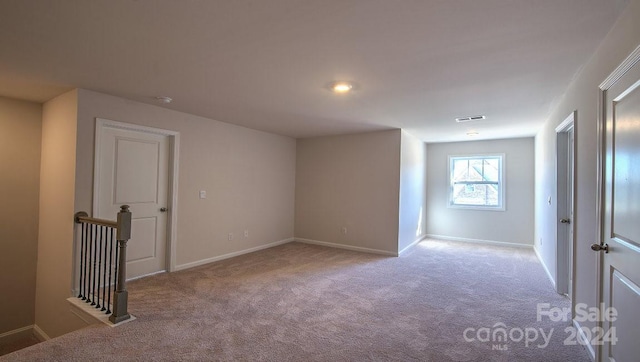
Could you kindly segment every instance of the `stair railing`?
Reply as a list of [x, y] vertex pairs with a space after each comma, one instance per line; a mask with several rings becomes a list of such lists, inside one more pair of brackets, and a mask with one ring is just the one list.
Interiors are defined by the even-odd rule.
[[75, 222], [81, 226], [78, 294], [78, 298], [90, 305], [110, 316], [109, 321], [115, 324], [131, 318], [127, 310], [128, 298], [128, 292], [126, 288], [126, 252], [127, 242], [131, 236], [131, 213], [128, 205], [122, 205], [115, 221], [88, 217], [87, 213], [82, 211], [75, 214]]

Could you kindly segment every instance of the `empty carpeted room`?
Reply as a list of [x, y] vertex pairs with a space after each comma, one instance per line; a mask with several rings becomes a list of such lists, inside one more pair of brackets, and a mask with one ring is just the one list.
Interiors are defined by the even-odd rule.
[[0, 0], [0, 189], [3, 206], [0, 212], [0, 361], [69, 361], [92, 360], [159, 361], [635, 361], [640, 353], [640, 223], [640, 126], [640, 0], [570, 0], [348, 1]]

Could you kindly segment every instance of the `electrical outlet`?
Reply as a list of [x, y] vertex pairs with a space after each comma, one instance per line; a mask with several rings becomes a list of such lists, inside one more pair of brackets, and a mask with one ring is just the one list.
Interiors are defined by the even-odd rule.
[[199, 198], [202, 199], [206, 199], [206, 192], [205, 190], [201, 190], [200, 192], [199, 190]]
[[244, 230], [244, 237], [247, 238], [249, 237], [249, 230]]
[[234, 237], [233, 233], [229, 233], [228, 236], [228, 240], [231, 241], [232, 241]]
[[347, 227], [345, 226], [346, 227], [342, 227], [341, 230], [342, 234], [345, 234], [346, 236], [347, 232]]

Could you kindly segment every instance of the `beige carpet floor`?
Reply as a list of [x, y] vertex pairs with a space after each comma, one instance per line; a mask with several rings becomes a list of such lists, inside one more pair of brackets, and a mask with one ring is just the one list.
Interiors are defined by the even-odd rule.
[[[239, 361], [590, 361], [582, 346], [564, 346], [568, 322], [536, 321], [537, 303], [548, 303], [553, 307], [569, 307], [569, 301], [555, 293], [541, 266], [531, 250], [426, 240], [401, 257], [388, 257], [297, 243], [292, 243], [181, 272], [153, 276], [129, 283], [130, 310], [138, 319], [118, 327], [94, 326], [0, 357], [1, 361], [199, 361], [216, 360]], [[526, 344], [517, 330], [531, 334], [533, 328], [552, 335], [546, 347], [542, 336]], [[513, 335], [502, 342], [482, 333], [502, 326]]]

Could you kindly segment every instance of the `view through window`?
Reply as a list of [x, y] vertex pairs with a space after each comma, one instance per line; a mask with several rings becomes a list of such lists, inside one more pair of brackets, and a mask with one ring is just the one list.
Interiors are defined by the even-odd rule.
[[502, 178], [503, 170], [503, 161], [504, 155], [481, 155], [476, 156], [449, 156], [450, 172], [450, 178], [449, 207], [459, 207], [504, 210], [503, 193], [504, 186]]

